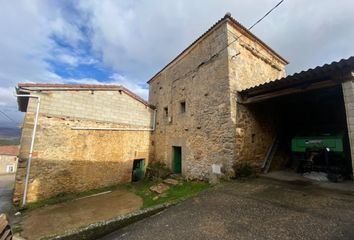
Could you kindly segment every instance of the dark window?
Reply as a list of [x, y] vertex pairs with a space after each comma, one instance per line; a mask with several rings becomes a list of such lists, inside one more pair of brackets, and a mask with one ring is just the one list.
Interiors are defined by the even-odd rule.
[[186, 102], [184, 101], [182, 102], [180, 102], [180, 109], [181, 113], [185, 113], [186, 111]]
[[163, 111], [164, 109], [164, 116], [167, 117], [168, 117], [168, 107], [164, 107]]

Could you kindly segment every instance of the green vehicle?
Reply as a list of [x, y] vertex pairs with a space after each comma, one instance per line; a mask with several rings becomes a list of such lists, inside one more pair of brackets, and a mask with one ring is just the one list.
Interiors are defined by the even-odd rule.
[[343, 130], [338, 132], [304, 133], [299, 134], [292, 138], [291, 143], [292, 161], [297, 163], [297, 171], [300, 172], [321, 171], [330, 174], [340, 174], [345, 175], [350, 174], [351, 168], [349, 156], [347, 153], [347, 137]]

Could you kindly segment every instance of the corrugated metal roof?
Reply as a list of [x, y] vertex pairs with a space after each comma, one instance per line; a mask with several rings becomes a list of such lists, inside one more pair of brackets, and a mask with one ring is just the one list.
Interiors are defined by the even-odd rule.
[[326, 64], [297, 73], [292, 74], [280, 79], [276, 79], [270, 82], [265, 83], [254, 86], [240, 91], [241, 94], [250, 95], [255, 95], [260, 92], [269, 91], [273, 89], [277, 89], [301, 82], [308, 81], [320, 78], [329, 77], [334, 73], [338, 71], [341, 71], [345, 69], [354, 70], [354, 55], [352, 57], [338, 61], [334, 61], [330, 64]]

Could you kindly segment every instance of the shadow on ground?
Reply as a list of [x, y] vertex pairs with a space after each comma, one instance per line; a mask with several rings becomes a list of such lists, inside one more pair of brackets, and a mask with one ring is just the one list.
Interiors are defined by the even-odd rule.
[[227, 183], [205, 192], [176, 206], [170, 208], [159, 214], [146, 219], [119, 230], [102, 239], [156, 239], [250, 239], [354, 239], [354, 194], [332, 190], [322, 189], [312, 184], [300, 184], [296, 182], [280, 182], [268, 179], [259, 178], [242, 182], [235, 182]]
[[29, 240], [36, 239], [45, 236], [49, 236], [65, 232], [66, 230], [70, 230], [100, 221], [109, 219], [138, 210], [142, 206], [143, 202], [141, 198], [133, 193], [125, 190], [118, 190], [104, 194], [74, 200], [59, 204], [48, 206], [30, 211], [26, 213], [21, 224], [22, 231], [21, 236], [22, 236]]

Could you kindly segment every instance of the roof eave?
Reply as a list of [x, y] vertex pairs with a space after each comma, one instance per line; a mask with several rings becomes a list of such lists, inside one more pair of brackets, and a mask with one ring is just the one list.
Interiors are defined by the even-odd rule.
[[179, 59], [201, 41], [207, 37], [211, 32], [215, 30], [223, 24], [227, 22], [231, 23], [232, 25], [238, 29], [241, 29], [245, 34], [246, 35], [256, 41], [266, 49], [274, 56], [285, 65], [289, 64], [289, 62], [277, 53], [265, 43], [256, 36], [236, 20], [233, 18], [228, 14], [226, 14], [223, 18], [218, 21], [205, 32], [198, 38], [193, 42], [179, 54], [171, 61], [166, 65], [152, 77], [146, 82], [149, 84], [162, 72]]
[[[150, 104], [142, 98], [123, 86], [119, 85], [93, 85], [57, 84], [46, 84], [24, 83], [18, 83], [18, 87], [16, 89], [17, 94], [28, 94], [32, 91], [74, 91], [78, 90], [85, 91], [116, 91], [123, 92], [137, 101], [152, 109], [156, 108]], [[23, 112], [26, 112], [28, 103], [28, 98], [24, 97], [17, 97], [18, 105], [18, 109]]]

